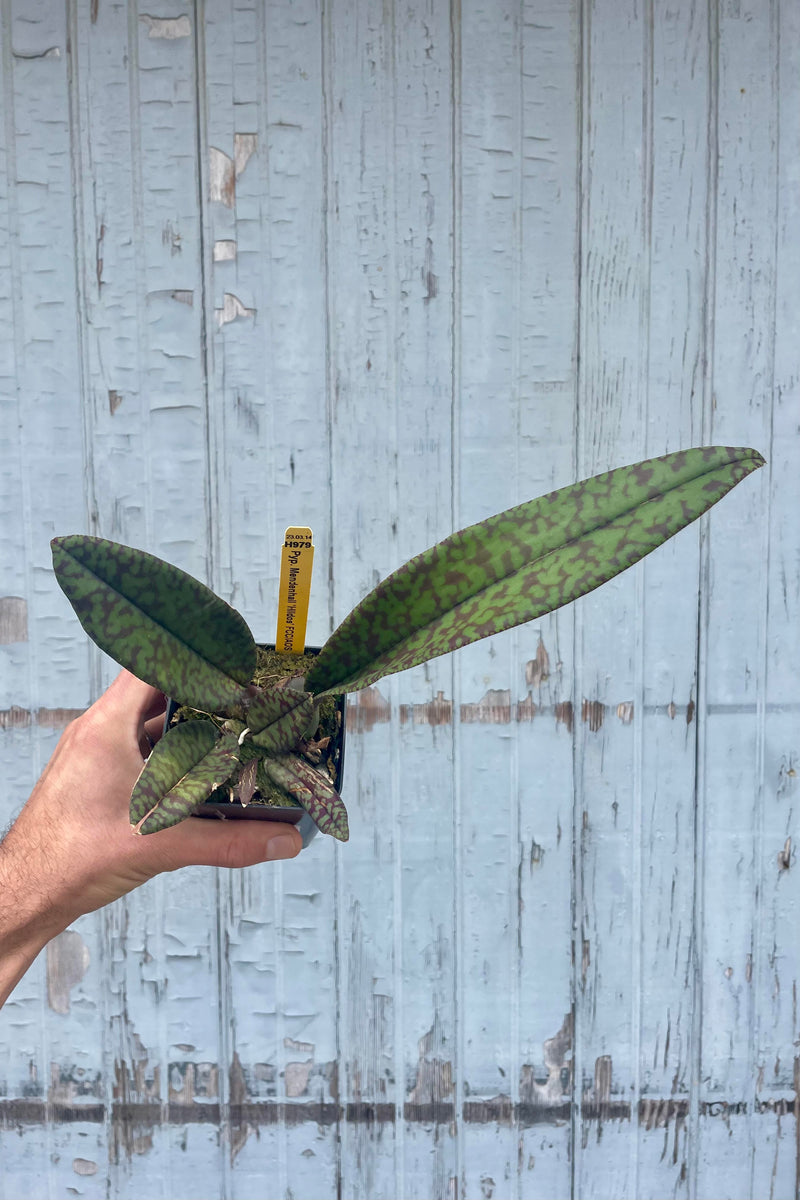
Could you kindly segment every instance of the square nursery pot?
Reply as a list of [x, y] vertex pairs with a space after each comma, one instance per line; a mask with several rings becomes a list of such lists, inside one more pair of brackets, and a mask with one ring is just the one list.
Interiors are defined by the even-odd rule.
[[[222, 819], [281, 821], [296, 825], [302, 837], [302, 845], [306, 847], [319, 830], [308, 813], [301, 806], [284, 806], [259, 804], [257, 791], [254, 798], [246, 807], [235, 801], [213, 801], [204, 803], [193, 813], [194, 817]], [[343, 780], [346, 716], [346, 695], [342, 694], [337, 698], [338, 728], [330, 757], [335, 765], [335, 774], [332, 781], [337, 791], [341, 791]], [[164, 727], [164, 733], [169, 729], [173, 717], [180, 705], [171, 698], [167, 698]], [[319, 654], [319, 647], [306, 647], [305, 654]], [[272, 650], [275, 645], [261, 644], [261, 648]]]

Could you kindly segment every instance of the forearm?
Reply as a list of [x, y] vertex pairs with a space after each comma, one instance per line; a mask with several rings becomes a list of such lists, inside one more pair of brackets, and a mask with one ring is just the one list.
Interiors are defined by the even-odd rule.
[[53, 902], [48, 895], [48, 888], [41, 876], [37, 877], [37, 864], [29, 854], [21, 855], [13, 830], [0, 845], [0, 1007], [48, 941], [66, 928], [72, 915]]

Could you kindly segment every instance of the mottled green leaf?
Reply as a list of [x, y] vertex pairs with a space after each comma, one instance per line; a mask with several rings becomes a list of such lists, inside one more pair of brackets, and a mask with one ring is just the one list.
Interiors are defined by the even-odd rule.
[[236, 702], [252, 678], [256, 661], [255, 644], [247, 624], [237, 612], [192, 576], [156, 557], [139, 550], [94, 537], [71, 535], [52, 539], [55, 575], [89, 636], [114, 659], [144, 681], [186, 704], [213, 712]]
[[286, 687], [274, 687], [257, 696], [246, 710], [247, 724], [253, 735], [252, 740], [256, 745], [273, 754], [279, 754], [294, 748], [314, 722], [315, 712], [314, 699], [309, 693]]
[[311, 817], [321, 832], [330, 834], [342, 842], [349, 840], [349, 831], [347, 814], [343, 801], [330, 782], [323, 773], [295, 755], [288, 754], [263, 760], [263, 767], [270, 781], [299, 803]]
[[237, 762], [237, 737], [232, 733], [219, 734], [212, 721], [197, 720], [182, 723], [169, 730], [156, 745], [144, 766], [131, 795], [130, 808], [131, 825], [138, 826], [138, 832], [148, 834], [175, 824], [187, 817], [206, 800], [213, 790], [229, 778]]
[[601, 474], [508, 510], [457, 533], [411, 560], [378, 585], [338, 627], [316, 658], [304, 684], [314, 694], [363, 688], [388, 675], [537, 617], [587, 593], [633, 564], [702, 514], [765, 460], [753, 449], [706, 447], [681, 451]]

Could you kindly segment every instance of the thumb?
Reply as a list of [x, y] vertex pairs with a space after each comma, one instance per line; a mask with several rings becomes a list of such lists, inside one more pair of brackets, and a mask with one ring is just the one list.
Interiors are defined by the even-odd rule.
[[120, 718], [127, 724], [136, 725], [164, 712], [165, 700], [162, 692], [141, 680], [124, 668], [106, 691], [100, 701], [110, 717]]
[[254, 865], [258, 863], [296, 857], [302, 848], [302, 838], [296, 827], [289, 823], [240, 819], [227, 821], [190, 818], [177, 825], [157, 833], [142, 835], [142, 842], [151, 843], [160, 861], [155, 870], [173, 870], [190, 865], [200, 865], [236, 868]]

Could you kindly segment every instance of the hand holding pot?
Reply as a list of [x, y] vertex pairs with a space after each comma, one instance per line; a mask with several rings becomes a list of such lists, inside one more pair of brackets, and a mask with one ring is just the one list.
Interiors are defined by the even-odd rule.
[[159, 873], [194, 864], [238, 868], [265, 861], [295, 857], [301, 849], [301, 834], [285, 823], [187, 821], [147, 837], [134, 837], [127, 814], [131, 791], [141, 770], [149, 739], [157, 739], [163, 724], [164, 695], [123, 670], [103, 696], [65, 730], [51, 759], [21, 813], [0, 846], [0, 1005], [46, 943], [81, 915], [113, 901]]

